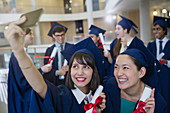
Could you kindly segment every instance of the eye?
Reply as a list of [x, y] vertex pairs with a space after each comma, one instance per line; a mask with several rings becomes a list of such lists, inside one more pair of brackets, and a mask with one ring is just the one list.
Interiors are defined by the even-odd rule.
[[123, 69], [129, 69], [129, 67], [125, 67], [127, 66], [123, 67]]
[[72, 68], [78, 68], [78, 66], [76, 65], [72, 65]]
[[118, 66], [114, 66], [114, 69], [118, 69]]
[[84, 66], [85, 69], [89, 69], [90, 67], [87, 65]]

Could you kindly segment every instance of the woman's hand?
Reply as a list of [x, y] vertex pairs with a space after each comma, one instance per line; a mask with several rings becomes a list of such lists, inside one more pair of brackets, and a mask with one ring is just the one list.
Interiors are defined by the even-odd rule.
[[154, 90], [152, 90], [150, 98], [146, 99], [145, 104], [146, 102], [145, 109], [146, 113], [154, 113], [155, 107], [155, 100], [154, 96], [155, 88], [152, 89]]
[[25, 30], [24, 30], [17, 25], [19, 25], [25, 22], [26, 21], [26, 17], [25, 16], [16, 21], [9, 24], [8, 28], [4, 31], [5, 37], [8, 41], [14, 51], [19, 51], [23, 49], [24, 45], [24, 40]]
[[101, 110], [104, 110], [106, 107], [106, 96], [104, 92], [103, 91], [100, 95], [102, 98], [102, 102], [100, 104]]

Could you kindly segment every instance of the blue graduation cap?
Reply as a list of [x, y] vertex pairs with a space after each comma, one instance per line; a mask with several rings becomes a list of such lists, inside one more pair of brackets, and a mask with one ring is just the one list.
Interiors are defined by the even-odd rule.
[[125, 17], [121, 16], [119, 16], [123, 19], [117, 24], [120, 25], [124, 28], [125, 28], [129, 30], [133, 29], [137, 35], [137, 33], [138, 33], [136, 29], [135, 28], [135, 27], [138, 28], [136, 24], [131, 20]]
[[145, 66], [147, 70], [146, 69], [146, 73], [145, 75], [142, 79], [143, 81], [152, 87], [157, 87], [158, 78], [157, 77], [157, 71], [162, 68], [162, 65], [160, 63], [154, 56], [145, 46], [141, 40], [136, 37], [135, 37], [127, 49], [127, 50], [120, 54], [127, 54], [133, 57], [139, 61], [139, 62], [143, 64], [144, 68]]
[[68, 28], [56, 22], [55, 21], [52, 25], [52, 26], [48, 34], [48, 36], [52, 37], [53, 30], [57, 27], [63, 27], [65, 29], [65, 33], [66, 33]]
[[105, 69], [107, 69], [109, 65], [105, 58], [104, 57], [95, 44], [91, 38], [89, 38], [91, 37], [87, 38], [83, 40], [69, 48], [67, 48], [62, 51], [61, 52], [65, 59], [69, 62], [72, 56], [77, 53], [79, 52], [87, 54], [95, 61], [96, 66], [98, 70], [98, 73], [100, 77], [102, 83], [102, 79], [104, 78]]
[[167, 27], [170, 27], [170, 19], [165, 17], [154, 16], [154, 21], [153, 26], [158, 25], [165, 27], [165, 35], [167, 35]]
[[93, 25], [91, 25], [89, 29], [90, 30], [89, 34], [93, 34], [97, 36], [99, 36], [99, 33], [105, 34], [104, 33], [107, 31], [105, 30]]

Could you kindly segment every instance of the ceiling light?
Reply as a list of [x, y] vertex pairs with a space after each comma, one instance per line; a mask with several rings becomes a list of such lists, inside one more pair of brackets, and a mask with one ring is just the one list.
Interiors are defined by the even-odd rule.
[[157, 15], [158, 14], [156, 10], [154, 10], [153, 13], [153, 15]]
[[106, 16], [105, 20], [110, 23], [111, 21], [112, 23], [113, 17], [111, 15], [107, 15], [109, 16]]
[[167, 13], [167, 10], [166, 9], [162, 9], [162, 13], [165, 13], [163, 14]]

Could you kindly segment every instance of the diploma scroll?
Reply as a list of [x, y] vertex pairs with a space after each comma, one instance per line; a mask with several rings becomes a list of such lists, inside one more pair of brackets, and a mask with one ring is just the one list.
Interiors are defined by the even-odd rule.
[[[95, 103], [96, 99], [99, 97], [101, 92], [102, 92], [103, 88], [103, 86], [99, 85], [96, 91], [95, 92], [93, 97], [90, 103], [96, 104]], [[93, 107], [87, 111], [85, 112], [88, 113], [92, 113], [93, 109]]]
[[[145, 100], [151, 96], [152, 89], [147, 87], [146, 86], [141, 97], [139, 101], [141, 101], [145, 102]], [[142, 108], [145, 109], [145, 107]], [[136, 109], [138, 106], [137, 104], [137, 106]]]
[[[66, 59], [64, 59], [64, 63], [63, 66], [66, 66], [68, 63]], [[60, 80], [64, 79], [64, 75], [62, 75], [60, 76], [59, 77]]]
[[107, 48], [106, 48], [104, 40], [103, 35], [102, 33], [99, 33], [99, 36], [103, 46], [104, 50], [104, 51], [108, 52]]
[[57, 47], [54, 47], [50, 57], [48, 65], [52, 65], [54, 58], [56, 55], [57, 51]]

